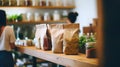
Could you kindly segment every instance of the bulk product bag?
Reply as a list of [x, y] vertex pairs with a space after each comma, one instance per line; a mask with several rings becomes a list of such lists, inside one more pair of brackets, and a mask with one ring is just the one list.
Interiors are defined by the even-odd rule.
[[40, 24], [40, 33], [41, 31], [40, 36], [41, 49], [44, 50], [51, 50], [51, 45], [50, 40], [48, 36], [48, 32], [47, 25], [45, 24]]
[[64, 25], [63, 26], [64, 30], [63, 39], [63, 50], [64, 54], [69, 55], [77, 55], [79, 52], [79, 30], [80, 32], [79, 28], [79, 24], [66, 24]]
[[37, 49], [41, 49], [40, 38], [41, 31], [40, 28], [41, 30], [40, 25], [36, 25], [36, 29], [34, 41], [35, 46]]
[[48, 39], [49, 46], [49, 50], [53, 49], [52, 48], [51, 36], [50, 30], [48, 26], [48, 24], [46, 24], [47, 26], [47, 30], [46, 34]]
[[52, 52], [55, 53], [63, 53], [63, 30], [64, 32], [63, 28], [63, 24], [50, 24], [49, 26], [51, 35], [52, 47]]

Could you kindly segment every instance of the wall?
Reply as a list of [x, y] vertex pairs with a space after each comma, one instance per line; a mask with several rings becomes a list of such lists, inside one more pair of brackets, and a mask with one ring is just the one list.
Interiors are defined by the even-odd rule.
[[[97, 18], [97, 8], [96, 1], [98, 0], [75, 0], [76, 8], [75, 7], [74, 11], [77, 11], [79, 14], [78, 18], [76, 22], [79, 23], [80, 23], [80, 24], [81, 34], [82, 32], [82, 27], [90, 25], [88, 24], [93, 22], [93, 18]], [[32, 13], [36, 12], [40, 12], [40, 14], [44, 14], [43, 13], [48, 11], [52, 14], [54, 10], [52, 10], [44, 9], [46, 10], [42, 9], [43, 10], [37, 9], [32, 9], [32, 10], [29, 8], [30, 9], [26, 8], [28, 9], [24, 8], [10, 8], [12, 9], [8, 8], [5, 8], [3, 9], [7, 11], [7, 14], [14, 14], [23, 13], [32, 12]], [[62, 13], [62, 10], [60, 10], [60, 13]]]
[[80, 23], [80, 28], [82, 32], [82, 27], [90, 25], [88, 24], [93, 22], [93, 18], [97, 18], [97, 0], [75, 0], [76, 5], [76, 9], [73, 10], [76, 11], [80, 14], [79, 15], [76, 22], [79, 23]]

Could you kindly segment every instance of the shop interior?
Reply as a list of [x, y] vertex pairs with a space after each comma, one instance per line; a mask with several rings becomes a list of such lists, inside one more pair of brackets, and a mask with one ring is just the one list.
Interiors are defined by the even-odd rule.
[[[98, 61], [96, 48], [97, 44], [96, 42], [97, 40], [97, 29], [98, 15], [97, 0], [0, 0], [0, 9], [2, 9], [6, 11], [7, 15], [7, 25], [9, 25], [13, 27], [15, 32], [16, 40], [15, 45], [19, 48], [18, 51], [13, 51], [13, 56], [16, 62], [15, 66], [18, 67], [98, 67]], [[38, 44], [38, 40], [42, 40], [40, 39], [35, 39], [40, 36], [43, 37], [39, 34], [43, 34], [44, 36], [44, 29], [45, 29], [44, 26], [48, 26], [53, 24], [58, 25], [55, 29], [57, 29], [59, 25], [65, 26], [67, 17], [69, 12], [77, 12], [78, 14], [77, 20], [75, 21], [76, 27], [77, 25], [80, 31], [78, 35], [77, 33], [78, 42], [77, 40], [79, 46], [77, 47], [78, 51], [77, 55], [76, 53], [75, 55], [74, 52], [68, 53], [68, 55], [58, 51], [58, 53], [54, 52], [54, 51], [51, 46], [51, 48], [46, 50], [39, 45]], [[55, 32], [59, 32], [60, 29], [59, 29]], [[74, 37], [70, 37], [74, 39], [75, 35]], [[41, 31], [42, 28], [44, 28], [43, 30]], [[75, 27], [73, 26], [71, 25], [71, 27]], [[75, 44], [77, 43], [73, 43], [73, 45]], [[73, 29], [72, 28], [73, 31], [72, 32], [75, 30]], [[70, 36], [70, 33], [66, 33], [69, 34]], [[53, 35], [55, 35], [54, 32]], [[58, 50], [60, 49], [58, 48], [57, 48]], [[72, 30], [68, 31], [69, 32]], [[37, 44], [36, 42], [37, 40]]]

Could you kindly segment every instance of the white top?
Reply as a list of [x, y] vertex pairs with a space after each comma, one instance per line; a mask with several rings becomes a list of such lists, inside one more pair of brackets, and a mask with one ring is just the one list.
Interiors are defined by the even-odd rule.
[[10, 43], [14, 43], [15, 41], [15, 37], [14, 33], [13, 28], [9, 26], [5, 26], [5, 27], [0, 37], [0, 51], [4, 50], [9, 51], [11, 51]]

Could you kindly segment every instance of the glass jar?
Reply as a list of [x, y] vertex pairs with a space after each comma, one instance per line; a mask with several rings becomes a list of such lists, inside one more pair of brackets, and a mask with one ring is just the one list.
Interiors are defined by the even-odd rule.
[[45, 13], [44, 14], [44, 21], [49, 21], [50, 20], [50, 16], [48, 12], [47, 12]]
[[32, 5], [32, 1], [30, 0], [26, 0], [24, 2], [26, 7], [27, 6], [31, 6]]
[[23, 23], [25, 21], [27, 21], [27, 17], [26, 13], [20, 14], [22, 15], [22, 19]]
[[68, 2], [68, 6], [75, 6], [75, 0], [69, 0]]
[[34, 21], [34, 17], [32, 13], [28, 12], [27, 15], [27, 21]]
[[32, 0], [32, 6], [38, 6], [38, 0]]
[[35, 21], [37, 21], [37, 22], [42, 20], [42, 16], [41, 18], [40, 13], [35, 13], [34, 16]]
[[42, 6], [46, 6], [46, 1], [44, 0], [39, 0], [39, 5]]
[[4, 1], [0, 0], [0, 6], [3, 6], [3, 2]]
[[51, 6], [51, 1], [50, 0], [46, 0], [46, 6]]
[[62, 14], [62, 19], [65, 20], [67, 19], [68, 14], [67, 10], [64, 10]]
[[54, 6], [62, 6], [62, 0], [56, 0], [56, 5]]
[[16, 6], [17, 5], [17, 1], [15, 0], [9, 0], [9, 6]]
[[53, 20], [55, 21], [60, 20], [60, 15], [58, 11], [56, 10], [55, 9], [53, 16]]
[[62, 0], [63, 6], [68, 6], [68, 0]]
[[56, 6], [56, 0], [51, 0], [51, 6]]
[[22, 0], [16, 0], [17, 2], [17, 6], [24, 6], [24, 1]]
[[20, 6], [20, 0], [16, 0], [17, 2], [17, 6]]
[[95, 58], [96, 56], [96, 47], [95, 49], [96, 42], [89, 42], [87, 43], [86, 44], [86, 57], [89, 58]]
[[17, 6], [24, 6], [24, 1], [22, 0], [16, 0], [17, 4]]
[[2, 3], [3, 1], [3, 6], [9, 6], [9, 0], [3, 0]]

